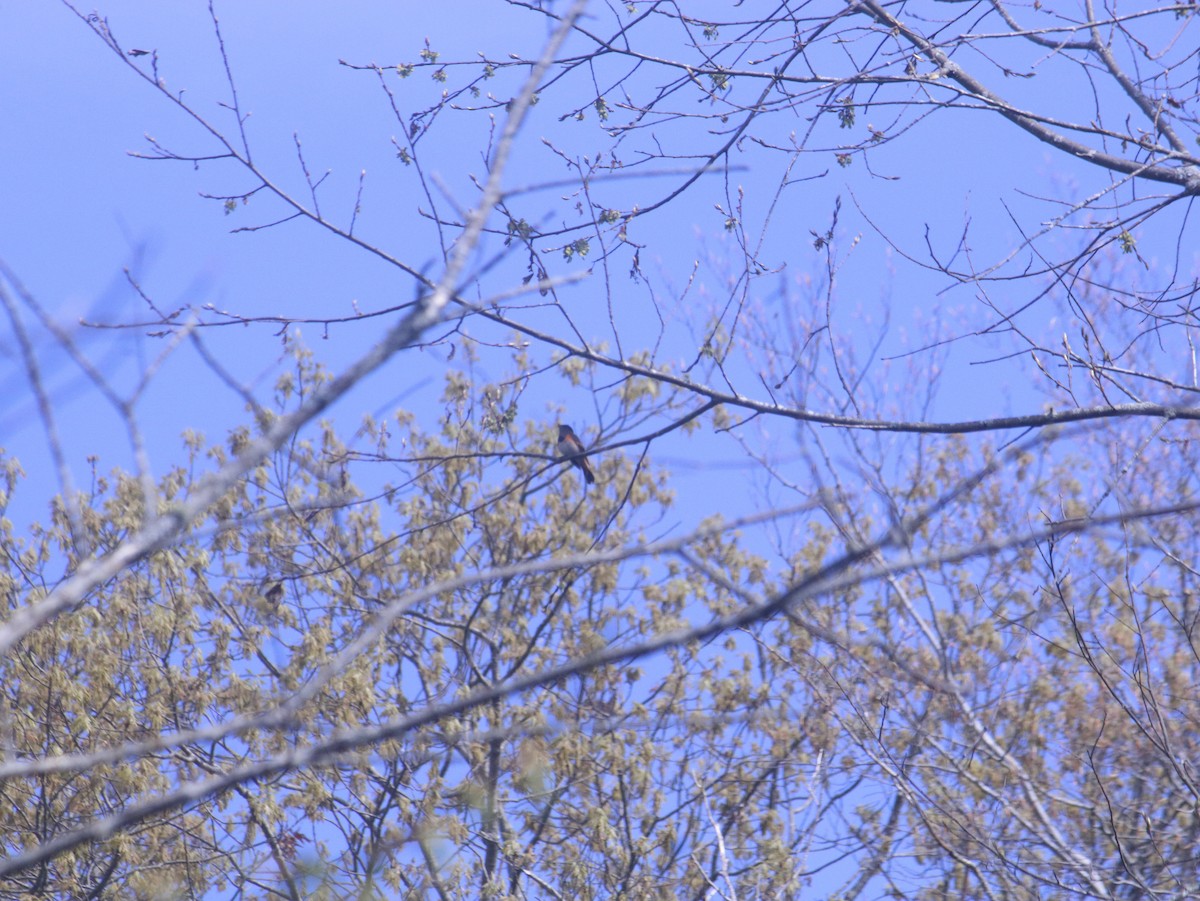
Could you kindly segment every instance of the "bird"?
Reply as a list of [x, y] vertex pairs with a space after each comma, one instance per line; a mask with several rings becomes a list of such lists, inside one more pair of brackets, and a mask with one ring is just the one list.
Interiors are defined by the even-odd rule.
[[268, 580], [263, 583], [264, 588], [263, 597], [274, 606], [278, 607], [283, 597], [284, 589], [282, 582], [274, 582], [272, 585]]
[[560, 457], [569, 458], [571, 463], [582, 471], [587, 484], [595, 483], [595, 477], [586, 459], [584, 445], [569, 425], [559, 424], [557, 451]]

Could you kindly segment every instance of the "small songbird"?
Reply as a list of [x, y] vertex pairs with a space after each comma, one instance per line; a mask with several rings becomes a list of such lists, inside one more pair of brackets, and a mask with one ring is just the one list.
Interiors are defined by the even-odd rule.
[[561, 457], [568, 458], [573, 465], [581, 469], [588, 484], [594, 483], [595, 477], [584, 455], [584, 445], [569, 425], [559, 424], [557, 451]]

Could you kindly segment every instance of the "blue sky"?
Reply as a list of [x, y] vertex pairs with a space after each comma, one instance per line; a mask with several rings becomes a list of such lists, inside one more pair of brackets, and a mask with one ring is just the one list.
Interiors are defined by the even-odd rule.
[[[412, 296], [412, 282], [368, 255], [300, 222], [249, 234], [229, 234], [231, 227], [271, 221], [281, 207], [259, 199], [230, 215], [199, 193], [237, 193], [249, 183], [232, 165], [135, 160], [128, 151], [148, 152], [146, 134], [179, 153], [212, 153], [217, 144], [124, 66], [64, 5], [6, 3], [0, 10], [5, 84], [0, 113], [17, 139], [0, 146], [0, 199], [21, 215], [4, 220], [4, 261], [60, 323], [136, 321], [146, 313], [121, 272], [126, 266], [162, 308], [207, 304], [249, 315], [342, 315], [386, 307]], [[354, 4], [333, 12], [325, 4], [301, 3], [282, 15], [270, 4], [218, 4], [217, 8], [256, 160], [286, 187], [303, 191], [293, 135], [299, 135], [312, 173], [330, 171], [319, 198], [333, 219], [348, 220], [361, 170], [367, 173], [358, 233], [416, 265], [437, 261], [429, 227], [413, 213], [423, 203], [389, 141], [399, 130], [372, 75], [338, 66], [338, 58], [357, 63], [415, 61], [426, 37], [445, 59], [535, 51], [542, 35], [529, 33], [529, 19], [497, 17], [495, 3], [457, 4], [456, 11], [475, 10], [447, 23], [431, 5]], [[935, 242], [951, 247], [963, 220], [995, 211], [997, 194], [1009, 185], [1001, 161], [1020, 149], [1034, 172], [1047, 156], [1032, 140], [976, 113], [961, 148], [943, 145], [934, 153], [919, 133], [872, 158], [874, 170], [897, 180], [867, 178], [861, 166], [842, 171], [826, 160], [815, 165], [829, 174], [786, 196], [775, 211], [764, 259], [781, 268], [781, 280], [820, 279], [821, 257], [811, 249], [810, 229], [826, 229], [835, 195], [843, 199], [843, 245], [861, 230], [863, 240], [841, 272], [840, 316], [846, 329], [871, 334], [885, 305], [891, 308], [890, 344], [941, 306], [971, 301], [960, 296], [941, 300], [909, 269], [898, 283], [888, 249], [854, 216], [851, 191], [869, 191], [874, 222], [892, 234], [911, 235], [913, 221], [933, 222]], [[155, 50], [164, 81], [218, 125], [229, 125], [233, 116], [217, 106], [229, 96], [204, 4], [107, 4], [102, 11], [123, 48]], [[634, 241], [666, 225], [682, 234], [676, 245], [657, 243], [643, 260], [661, 306], [669, 308], [699, 253], [727, 254], [730, 246], [715, 207], [728, 193], [719, 175], [666, 214], [631, 228]], [[219, 389], [196, 394], [195, 358], [179, 350], [151, 386], [141, 409], [163, 463], [183, 427], [200, 428], [214, 438], [239, 417], [241, 402]], [[74, 462], [96, 449], [96, 437], [117, 432], [115, 419], [48, 342], [44, 345], [51, 388], [88, 427], [66, 430]], [[540, 137], [584, 154], [596, 140], [594, 121], [558, 123], [555, 109], [535, 110], [508, 183], [520, 184], [554, 172]], [[127, 333], [83, 329], [75, 337], [104, 370], [129, 387], [165, 344]], [[263, 327], [225, 329], [213, 340], [224, 364], [247, 381], [270, 384], [283, 350]], [[0, 416], [5, 443], [29, 460], [41, 441], [20, 370], [11, 361], [4, 376], [9, 400]], [[467, 171], [477, 172], [482, 124], [460, 115], [461, 140], [443, 140], [437, 147], [438, 176], [468, 202]], [[748, 222], [762, 215], [778, 172], [774, 161], [748, 147], [733, 176], [748, 185]], [[373, 329], [301, 329], [319, 357], [335, 367], [366, 346]], [[614, 207], [667, 191], [678, 175], [609, 187]], [[720, 302], [720, 275], [702, 267], [688, 302]], [[357, 403], [371, 411], [397, 395], [380, 378]], [[640, 303], [648, 289], [626, 282], [620, 272], [613, 279], [619, 302]], [[404, 99], [435, 96], [420, 73], [396, 88]], [[992, 378], [980, 378], [970, 391], [1003, 405]], [[573, 295], [598, 298], [605, 291], [594, 279]], [[962, 411], [951, 390], [943, 399], [947, 416]], [[605, 339], [603, 317], [589, 319], [592, 336]], [[104, 456], [123, 464], [118, 438]], [[186, 417], [177, 415], [179, 398], [187, 397]], [[147, 71], [150, 56], [134, 62]]]
[[[964, 246], [976, 266], [1002, 259], [1026, 230], [1061, 211], [1050, 197], [1085, 198], [1106, 185], [1111, 176], [1069, 164], [1027, 134], [978, 110], [936, 115], [843, 169], [828, 152], [799, 156], [787, 191], [777, 192], [786, 158], [745, 140], [730, 158], [731, 170], [704, 176], [689, 193], [629, 226], [646, 278], [629, 280], [630, 248], [617, 247], [606, 271], [593, 256], [568, 262], [549, 250], [556, 274], [591, 275], [562, 289], [563, 309], [547, 305], [520, 314], [528, 323], [563, 330], [565, 309], [587, 339], [631, 354], [660, 343], [660, 359], [678, 370], [696, 357], [705, 313], [742, 300], [729, 284], [738, 246], [723, 224], [743, 188], [746, 237], [768, 271], [753, 282], [745, 300], [760, 318], [755, 340], [786, 353], [824, 313], [825, 256], [812, 245], [842, 201], [835, 246], [839, 269], [830, 314], [840, 346], [854, 349], [862, 366], [861, 396], [878, 398], [878, 410], [942, 420], [1036, 411], [1046, 400], [1044, 384], [1027, 358], [985, 364], [1021, 346], [1006, 335], [958, 342], [934, 353], [892, 357], [987, 323], [976, 286], [956, 287], [903, 259], [875, 229], [894, 239], [902, 252], [950, 257], [969, 226]], [[137, 407], [157, 474], [180, 459], [180, 434], [199, 429], [214, 443], [248, 418], [241, 398], [218, 382], [186, 345], [160, 360], [169, 343], [142, 330], [83, 328], [77, 324], [143, 321], [148, 311], [123, 274], [126, 268], [161, 310], [191, 307], [255, 316], [344, 317], [386, 309], [413, 298], [414, 281], [396, 268], [305, 221], [233, 234], [278, 219], [286, 208], [261, 194], [232, 211], [200, 194], [236, 195], [254, 184], [238, 167], [222, 161], [187, 163], [133, 158], [153, 149], [146, 136], [182, 154], [216, 154], [221, 145], [141, 78], [155, 56], [119, 60], [64, 4], [2, 3], [0, 7], [0, 114], [14, 140], [0, 142], [0, 205], [11, 212], [0, 225], [0, 258], [122, 393], [131, 391], [149, 366], [158, 367]], [[345, 226], [364, 178], [355, 234], [418, 269], [438, 273], [438, 234], [424, 215], [435, 202], [446, 217], [471, 203], [492, 121], [480, 113], [444, 112], [419, 147], [434, 188], [427, 196], [394, 145], [413, 115], [465, 81], [468, 70], [451, 68], [445, 86], [421, 70], [402, 80], [389, 68], [418, 60], [427, 40], [443, 61], [536, 54], [546, 30], [493, 2], [443, 6], [358, 3], [333, 11], [326, 4], [216, 4], [255, 162], [279, 185], [307, 199], [297, 137], [326, 216]], [[591, 108], [579, 123], [564, 115], [599, 85], [622, 123], [619, 63], [569, 75], [571, 90], [537, 104], [520, 139], [506, 183], [511, 187], [555, 181], [556, 187], [514, 195], [512, 209], [546, 229], [579, 223], [573, 196], [557, 183], [612, 144]], [[122, 48], [154, 51], [161, 78], [216, 126], [235, 134], [228, 84], [206, 5], [114, 2], [103, 11]], [[100, 470], [131, 464], [121, 418], [26, 311], [77, 484], [87, 484], [89, 454], [100, 454]], [[714, 464], [738, 486], [720, 498], [726, 516], [750, 512], [779, 489], [727, 437], [703, 433], [693, 440], [675, 433], [655, 443], [653, 455], [675, 471], [681, 528], [713, 513], [708, 486]], [[59, 485], [46, 464], [46, 439], [7, 325], [1, 328], [0, 443], [24, 461], [29, 479], [11, 513], [21, 520], [40, 516]], [[437, 348], [376, 374], [332, 411], [346, 432], [403, 404], [434, 429], [447, 349]], [[286, 355], [277, 325], [208, 329], [202, 334], [222, 365], [268, 400]], [[534, 382], [522, 399], [521, 417], [550, 423], [561, 406], [585, 437], [601, 428], [610, 393], [553, 379]], [[1092, 114], [1074, 83], [1050, 77], [1046, 61], [1026, 53], [1020, 59], [1038, 78], [1008, 78], [974, 59], [993, 87], [1062, 115]], [[590, 199], [619, 210], [648, 206], [680, 185], [686, 160], [666, 160], [653, 177], [594, 182]], [[323, 363], [336, 371], [374, 342], [386, 318], [333, 326], [303, 325], [297, 330]], [[1181, 205], [1137, 234], [1151, 272], [1177, 260], [1183, 280], [1196, 269], [1190, 242], [1176, 240], [1186, 207]], [[656, 143], [669, 153], [695, 153], [713, 120], [682, 135], [668, 125], [626, 135], [619, 147], [630, 161]], [[1021, 316], [1021, 327], [1052, 342], [1079, 330], [1057, 298]], [[790, 460], [795, 424], [759, 419], [741, 433], [771, 456]], [[758, 121], [752, 136], [783, 145], [808, 127], [802, 116], [787, 112]], [[520, 285], [521, 259], [480, 280], [480, 298]], [[1017, 281], [988, 286], [990, 301], [1014, 310], [1036, 290]], [[769, 390], [745, 360], [734, 373], [736, 390], [764, 400]], [[1168, 342], [1153, 364], [1173, 378], [1186, 378], [1189, 362]], [[834, 148], [863, 134], [831, 125], [816, 129], [810, 144]], [[900, 470], [917, 450], [911, 437], [877, 439]], [[382, 64], [402, 114], [398, 122], [375, 75], [338, 64]], [[481, 380], [509, 375], [503, 353], [476, 364]], [[844, 412], [815, 387], [800, 401], [817, 411]], [[519, 81], [503, 72], [485, 86], [503, 100]], [[929, 403], [915, 390], [935, 368], [944, 375]], [[887, 127], [885, 107], [860, 113], [859, 126]], [[1118, 257], [1125, 278], [1139, 278], [1139, 263]], [[491, 237], [478, 260], [502, 249]]]
[[[146, 133], [181, 151], [211, 152], [216, 145], [131, 72], [64, 5], [23, 3], [4, 5], [4, 83], [21, 89], [5, 91], [0, 102], [10, 135], [23, 135], [0, 148], [0, 199], [8, 211], [3, 228], [3, 259], [44, 307], [69, 328], [82, 319], [111, 323], [142, 319], [147, 312], [125, 280], [125, 267], [164, 309], [205, 304], [255, 315], [337, 310], [349, 316], [356, 300], [369, 309], [399, 292], [411, 296], [383, 266], [310, 229], [285, 227], [249, 235], [229, 235], [232, 226], [252, 223], [197, 195], [237, 191], [246, 181], [227, 167], [207, 165], [198, 173], [185, 164], [133, 159], [127, 151], [147, 151]], [[372, 28], [350, 10], [329, 11], [325, 4], [293, 5], [286, 17], [264, 5], [233, 5], [220, 13], [251, 119], [249, 126], [259, 156], [296, 154], [290, 136], [297, 130], [318, 166], [334, 169], [327, 186], [350, 211], [358, 169], [390, 164], [389, 149], [361, 132], [371, 130], [356, 106], [338, 102], [335, 84], [377, 107], [370, 85], [337, 65], [337, 56], [371, 59], [406, 32], [419, 45], [417, 13], [357, 8], [371, 14]], [[212, 27], [204, 4], [162, 6], [127, 2], [106, 7], [105, 14], [123, 47], [157, 49], [164, 78], [219, 119], [212, 97], [227, 97]], [[214, 437], [243, 418], [240, 399], [221, 391], [197, 390], [196, 361], [186, 349], [169, 361], [141, 407], [143, 421], [165, 465], [183, 427], [198, 427]], [[109, 462], [129, 465], [118, 421], [43, 334], [43, 364], [54, 397], [67, 400], [67, 444], [75, 465], [100, 446]], [[75, 329], [75, 338], [107, 374], [129, 389], [165, 344], [134, 333]], [[8, 401], [0, 414], [5, 444], [18, 452], [38, 483], [39, 467], [30, 465], [45, 448], [20, 368], [10, 356], [4, 372]], [[229, 328], [216, 341], [222, 362], [242, 379], [272, 381], [283, 348], [258, 330]], [[347, 331], [324, 343], [318, 333], [307, 336], [336, 364], [364, 346], [368, 337]]]

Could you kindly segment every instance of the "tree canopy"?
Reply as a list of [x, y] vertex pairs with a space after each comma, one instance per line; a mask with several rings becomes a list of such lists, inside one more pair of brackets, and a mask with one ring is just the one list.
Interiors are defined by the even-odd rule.
[[[1, 896], [73, 898], [1186, 898], [1200, 885], [1200, 613], [1193, 197], [1199, 192], [1196, 7], [920, 2], [699, 4], [489, 1], [437, 14], [438, 33], [389, 35], [378, 58], [354, 59], [322, 46], [335, 100], [282, 92], [332, 118], [350, 109], [371, 142], [257, 122], [264, 71], [288, 80], [229, 8], [207, 4], [206, 76], [190, 71], [196, 38], [156, 37], [136, 15], [65, 7], [60, 27], [86, 30], [114, 74], [141, 85], [147, 141], [133, 152], [201, 185], [196, 205], [219, 252], [253, 243], [260, 282], [222, 286], [220, 299], [178, 303], [171, 278], [127, 268], [136, 313], [71, 320], [6, 261], [0, 288], [24, 403], [39, 424], [46, 459], [1, 452]], [[357, 272], [372, 294], [305, 295], [292, 276], [313, 263]], [[120, 335], [146, 351], [130, 384], [95, 349], [96, 335]], [[61, 364], [81, 374], [96, 409], [81, 413], [48, 370]], [[557, 438], [560, 422], [575, 427], [597, 480], [588, 486]], [[258, 291], [288, 285], [284, 309]], [[41, 495], [32, 465], [57, 481]]]

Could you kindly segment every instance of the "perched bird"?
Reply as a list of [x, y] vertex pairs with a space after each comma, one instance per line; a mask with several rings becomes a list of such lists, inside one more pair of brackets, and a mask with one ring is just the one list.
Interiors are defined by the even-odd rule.
[[557, 451], [561, 457], [568, 458], [573, 465], [581, 469], [588, 484], [594, 483], [595, 477], [584, 455], [584, 445], [569, 425], [559, 424]]
[[277, 607], [283, 598], [284, 592], [284, 588], [282, 582], [274, 582], [272, 585], [268, 580], [263, 582], [263, 597], [273, 605]]

